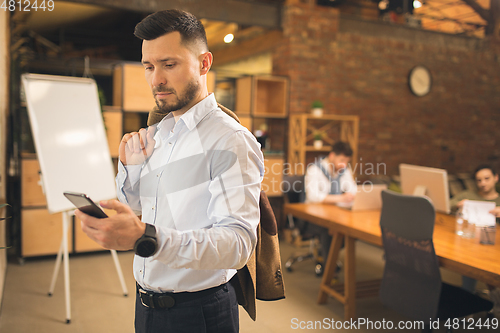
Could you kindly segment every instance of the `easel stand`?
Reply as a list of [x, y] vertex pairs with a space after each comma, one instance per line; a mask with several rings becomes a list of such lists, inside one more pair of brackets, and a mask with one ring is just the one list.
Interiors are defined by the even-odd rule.
[[[65, 300], [66, 306], [66, 323], [70, 324], [71, 316], [70, 304], [69, 265], [68, 236], [70, 217], [70, 212], [62, 212], [63, 236], [56, 260], [53, 276], [48, 295], [52, 296], [60, 267], [61, 260], [63, 261], [64, 265]], [[116, 251], [114, 250], [110, 250], [113, 258], [118, 275], [122, 288], [124, 296], [128, 296], [128, 293], [121, 268]]]

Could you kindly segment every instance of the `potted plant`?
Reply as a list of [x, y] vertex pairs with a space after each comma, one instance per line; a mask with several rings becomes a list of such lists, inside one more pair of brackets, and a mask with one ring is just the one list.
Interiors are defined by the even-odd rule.
[[322, 102], [318, 100], [316, 100], [312, 103], [311, 108], [311, 114], [316, 117], [322, 117], [323, 113], [323, 106], [324, 106]]
[[314, 148], [318, 150], [322, 148], [323, 146], [323, 133], [319, 132], [315, 132], [314, 135], [314, 140], [313, 144]]

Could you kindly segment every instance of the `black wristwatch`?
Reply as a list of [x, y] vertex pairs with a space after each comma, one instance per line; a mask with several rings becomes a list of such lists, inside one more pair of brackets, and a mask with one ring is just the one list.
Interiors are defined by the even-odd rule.
[[146, 258], [151, 256], [155, 254], [158, 250], [158, 246], [156, 236], [156, 230], [154, 226], [146, 223], [145, 233], [137, 240], [134, 246], [134, 250], [136, 255]]

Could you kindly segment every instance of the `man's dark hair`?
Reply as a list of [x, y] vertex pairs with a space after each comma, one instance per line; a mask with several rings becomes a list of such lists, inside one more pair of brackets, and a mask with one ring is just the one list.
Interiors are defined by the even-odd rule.
[[497, 175], [497, 173], [495, 169], [490, 165], [484, 164], [482, 164], [477, 167], [473, 173], [473, 178], [476, 179], [476, 176], [478, 172], [484, 169], [488, 169], [492, 172], [493, 176]]
[[341, 141], [337, 141], [332, 147], [331, 152], [335, 153], [337, 155], [343, 155], [347, 157], [352, 157], [353, 153], [353, 152], [349, 144], [345, 142]]
[[184, 44], [195, 44], [200, 43], [208, 50], [207, 40], [205, 30], [201, 22], [192, 14], [181, 10], [172, 9], [157, 12], [149, 15], [136, 25], [134, 32], [135, 36], [143, 40], [153, 40], [166, 34], [177, 31], [181, 34], [181, 39]]

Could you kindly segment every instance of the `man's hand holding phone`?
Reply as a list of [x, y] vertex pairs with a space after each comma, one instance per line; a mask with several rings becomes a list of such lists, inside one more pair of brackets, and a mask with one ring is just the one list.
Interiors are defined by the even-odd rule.
[[115, 210], [116, 214], [112, 215], [107, 218], [96, 218], [86, 214], [79, 210], [75, 210], [75, 214], [81, 221], [81, 226], [83, 231], [93, 240], [104, 248], [118, 250], [128, 250], [133, 249], [135, 243], [144, 233], [146, 225], [134, 214], [130, 207], [116, 200], [109, 200], [107, 201], [101, 201], [100, 204], [103, 208]]
[[69, 192], [67, 191], [63, 194], [78, 208], [75, 212], [75, 216], [81, 220], [82, 230], [93, 240], [103, 247], [108, 249], [121, 250], [128, 250], [133, 248], [136, 240], [145, 232], [145, 225], [133, 212], [130, 207], [116, 200], [101, 201], [100, 205], [105, 208], [114, 210], [118, 213], [108, 217], [97, 204], [95, 204], [85, 193]]
[[122, 139], [119, 148], [119, 158], [123, 165], [142, 165], [146, 160], [152, 154], [155, 144], [154, 136], [156, 131], [156, 126], [150, 126], [146, 129], [142, 128], [137, 132], [133, 132], [125, 134]]

